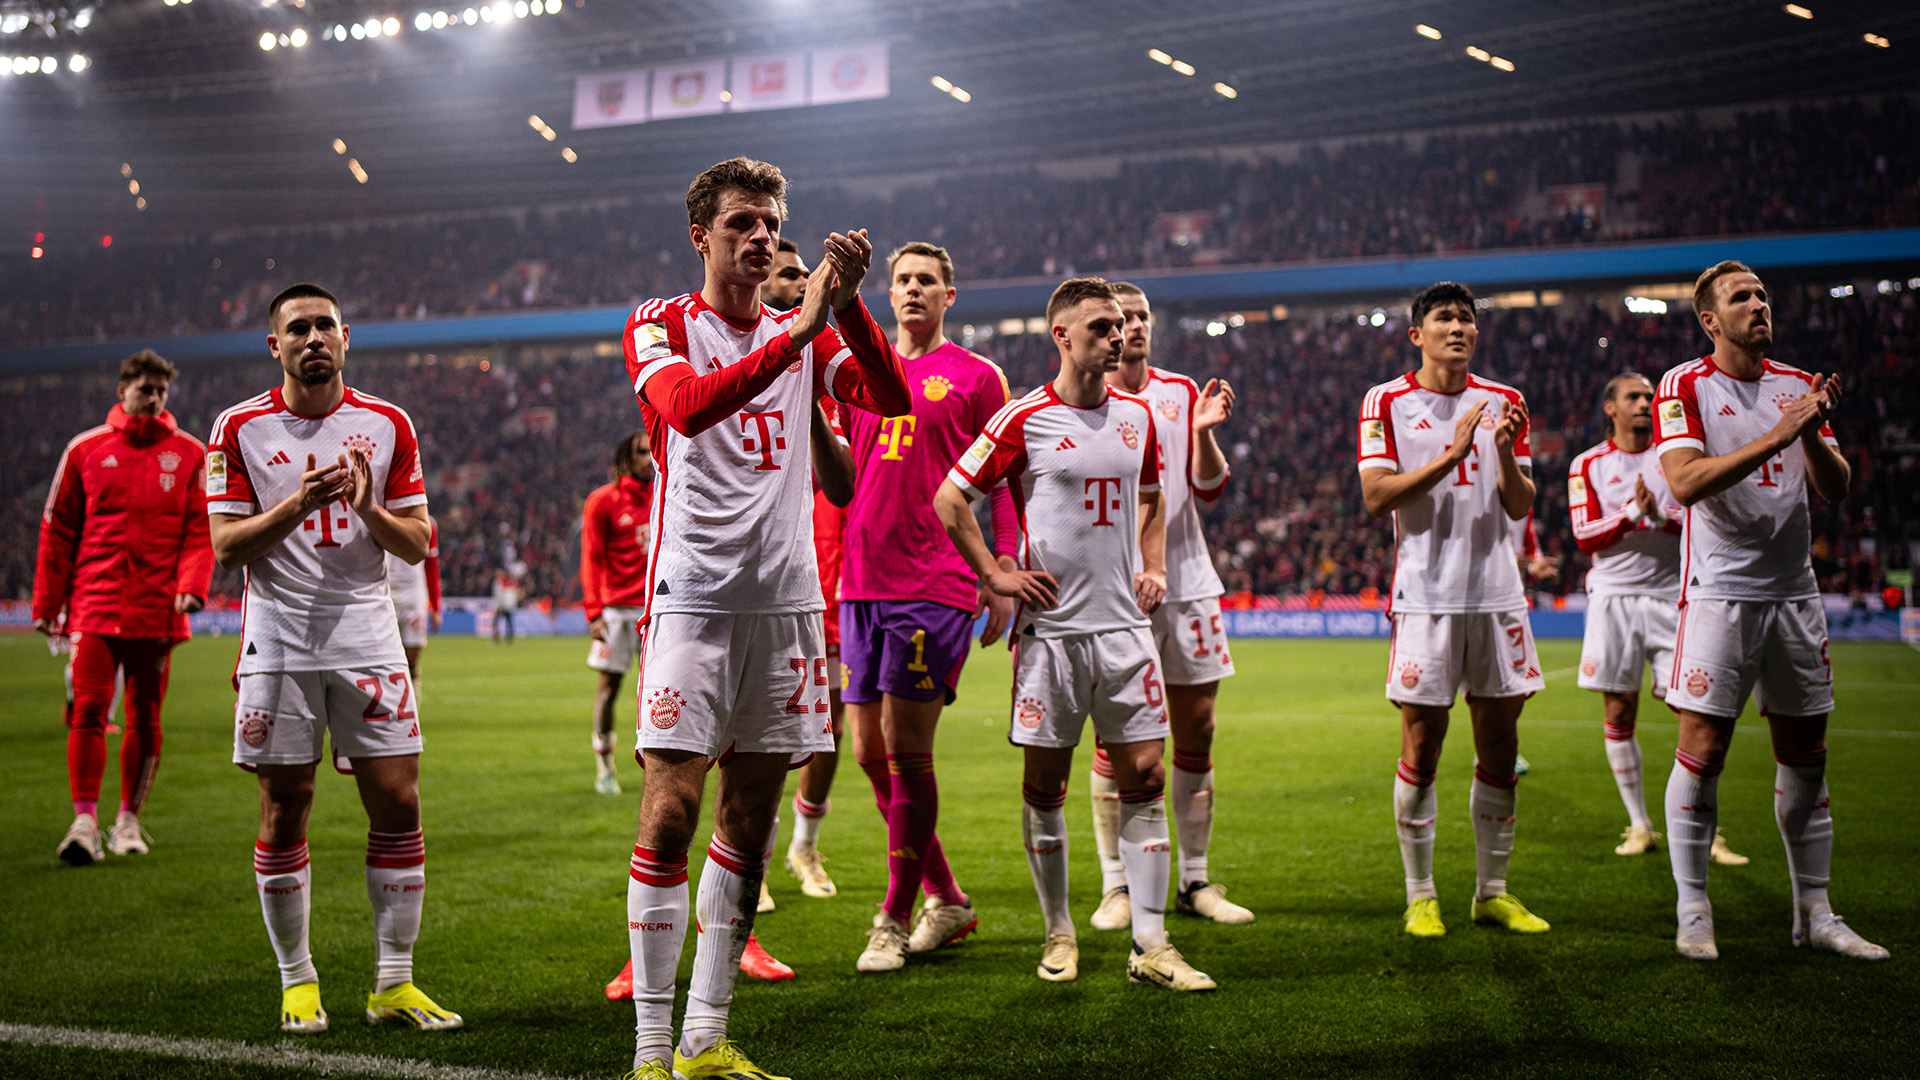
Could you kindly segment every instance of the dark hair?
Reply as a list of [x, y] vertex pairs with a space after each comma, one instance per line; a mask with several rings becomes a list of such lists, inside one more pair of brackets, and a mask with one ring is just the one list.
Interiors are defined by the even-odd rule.
[[636, 440], [649, 437], [646, 429], [636, 429], [627, 433], [616, 445], [613, 460], [613, 471], [616, 478], [633, 475], [634, 457], [634, 444]]
[[126, 358], [120, 364], [119, 383], [124, 386], [135, 382], [149, 375], [157, 376], [170, 383], [175, 377], [177, 373], [175, 366], [148, 348]]
[[726, 190], [733, 189], [756, 195], [772, 196], [782, 222], [787, 219], [786, 191], [787, 183], [778, 166], [745, 157], [736, 157], [718, 163], [701, 173], [689, 186], [686, 201], [690, 226], [711, 227], [717, 214], [721, 196]]
[[925, 241], [914, 241], [903, 245], [889, 254], [887, 262], [890, 278], [899, 259], [907, 255], [919, 255], [935, 259], [940, 264], [943, 283], [950, 286], [954, 279], [954, 263], [948, 251], [942, 247]]
[[798, 254], [798, 247], [797, 243], [790, 239], [784, 236], [778, 239], [777, 250], [781, 252], [789, 252]]
[[1697, 279], [1693, 291], [1692, 300], [1696, 316], [1701, 312], [1713, 309], [1713, 292], [1714, 284], [1720, 277], [1734, 273], [1753, 273], [1752, 269], [1745, 264], [1736, 260], [1724, 260], [1703, 271]]
[[298, 298], [315, 297], [329, 301], [338, 312], [340, 305], [335, 295], [320, 285], [312, 283], [298, 283], [283, 290], [271, 301], [269, 308], [269, 329], [274, 328], [277, 323], [278, 312], [285, 303]]
[[[1618, 387], [1627, 381], [1637, 379], [1652, 385], [1652, 380], [1642, 373], [1637, 371], [1629, 370], [1620, 373], [1612, 377], [1604, 386], [1602, 400], [1602, 405], [1613, 401]], [[1607, 435], [1611, 438], [1614, 434], [1611, 420], [1606, 420]]]
[[1051, 321], [1059, 313], [1089, 299], [1117, 300], [1114, 287], [1104, 279], [1096, 277], [1070, 279], [1064, 282], [1054, 291], [1047, 307], [1047, 318]]
[[1112, 282], [1113, 291], [1117, 296], [1130, 295], [1147, 296], [1142, 288], [1131, 282]]
[[1425, 315], [1434, 308], [1450, 304], [1464, 304], [1471, 313], [1475, 306], [1475, 297], [1468, 286], [1457, 282], [1443, 281], [1429, 286], [1413, 297], [1410, 310], [1412, 324], [1417, 327], [1423, 323]]

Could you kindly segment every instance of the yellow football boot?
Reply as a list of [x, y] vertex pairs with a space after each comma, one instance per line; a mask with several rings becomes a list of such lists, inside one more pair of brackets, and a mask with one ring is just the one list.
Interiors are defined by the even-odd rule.
[[1441, 917], [1439, 904], [1437, 898], [1428, 897], [1415, 900], [1407, 908], [1404, 916], [1406, 933], [1414, 937], [1433, 938], [1444, 936], [1446, 931]]
[[328, 1018], [322, 1006], [317, 981], [297, 985], [283, 989], [282, 1014], [279, 1027], [284, 1031], [301, 1034], [316, 1034], [328, 1030]]
[[1472, 918], [1475, 923], [1483, 925], [1500, 925], [1513, 932], [1529, 934], [1545, 933], [1551, 928], [1549, 923], [1528, 911], [1523, 904], [1510, 894], [1501, 894], [1484, 900], [1476, 900], [1472, 907]]
[[442, 1008], [409, 981], [370, 995], [366, 1010], [366, 1023], [378, 1024], [388, 1021], [399, 1021], [424, 1031], [458, 1030], [464, 1026], [464, 1020], [457, 1014]]

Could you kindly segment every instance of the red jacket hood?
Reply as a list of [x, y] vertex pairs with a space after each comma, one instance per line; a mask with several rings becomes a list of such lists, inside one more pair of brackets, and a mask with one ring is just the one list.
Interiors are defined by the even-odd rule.
[[143, 447], [155, 443], [179, 430], [177, 422], [170, 412], [163, 409], [156, 417], [126, 414], [121, 404], [117, 403], [109, 410], [105, 424], [122, 433], [130, 442]]

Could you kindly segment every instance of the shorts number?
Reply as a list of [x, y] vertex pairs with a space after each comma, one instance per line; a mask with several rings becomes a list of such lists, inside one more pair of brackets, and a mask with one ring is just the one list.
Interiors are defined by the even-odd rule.
[[[790, 657], [790, 669], [801, 676], [798, 686], [788, 700], [785, 712], [789, 714], [829, 713], [829, 706], [824, 696], [810, 707], [800, 700], [809, 685], [808, 676], [809, 662], [806, 658]], [[822, 687], [829, 686], [826, 658], [813, 658], [810, 665], [813, 673], [812, 685]]]
[[382, 722], [392, 719], [407, 721], [416, 719], [417, 714], [409, 709], [411, 694], [411, 685], [406, 673], [395, 671], [387, 674], [386, 681], [400, 689], [401, 699], [396, 712], [385, 712], [380, 709], [384, 689], [378, 676], [372, 676], [356, 679], [355, 686], [371, 696], [363, 714], [363, 719], [372, 722]]
[[1513, 626], [1504, 628], [1511, 642], [1519, 657], [1513, 662], [1516, 668], [1524, 667], [1528, 659], [1525, 641], [1525, 627], [1519, 626]]
[[[1192, 655], [1193, 659], [1205, 659], [1210, 653], [1218, 651], [1218, 646], [1210, 648], [1207, 644], [1207, 635], [1203, 628], [1202, 620], [1195, 618], [1190, 625], [1196, 637], [1196, 648]], [[1212, 637], [1217, 640], [1222, 634], [1221, 616], [1215, 613], [1210, 619]]]
[[1164, 695], [1162, 685], [1156, 676], [1157, 662], [1150, 662], [1143, 678], [1143, 686], [1146, 698], [1146, 702], [1149, 706], [1158, 707], [1164, 703]]
[[915, 648], [915, 655], [913, 660], [907, 664], [907, 669], [916, 672], [924, 672], [928, 671], [924, 656], [926, 631], [924, 629], [915, 631], [911, 638]]

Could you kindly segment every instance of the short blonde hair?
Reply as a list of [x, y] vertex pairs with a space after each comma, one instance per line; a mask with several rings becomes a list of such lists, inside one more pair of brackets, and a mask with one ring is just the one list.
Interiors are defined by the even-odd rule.
[[890, 279], [899, 258], [909, 255], [919, 255], [935, 259], [940, 264], [943, 283], [950, 286], [954, 279], [954, 263], [948, 251], [942, 247], [924, 241], [914, 241], [903, 245], [889, 254], [887, 262]]

